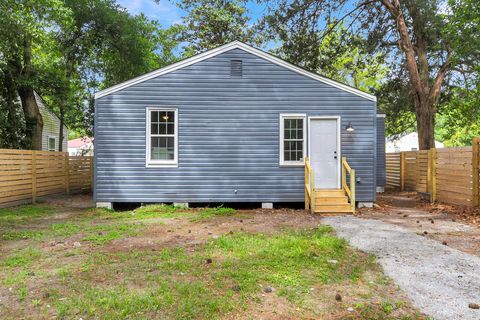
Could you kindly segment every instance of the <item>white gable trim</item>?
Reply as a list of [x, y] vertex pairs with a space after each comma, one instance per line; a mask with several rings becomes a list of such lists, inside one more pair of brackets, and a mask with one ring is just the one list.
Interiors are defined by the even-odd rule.
[[129, 80], [106, 89], [100, 91], [95, 94], [95, 99], [97, 99], [123, 89], [148, 80], [174, 71], [202, 61], [233, 49], [240, 49], [269, 61], [273, 63], [300, 74], [348, 92], [362, 97], [372, 101], [376, 101], [376, 97], [370, 94], [349, 86], [308, 71], [275, 57], [270, 54], [250, 46], [238, 41], [234, 41], [230, 43], [194, 56], [157, 70]]

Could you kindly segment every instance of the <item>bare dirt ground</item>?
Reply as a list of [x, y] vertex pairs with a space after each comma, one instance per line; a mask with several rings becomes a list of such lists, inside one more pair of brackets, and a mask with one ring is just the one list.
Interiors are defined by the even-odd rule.
[[[339, 274], [350, 274], [349, 268], [365, 268], [358, 277], [353, 269], [352, 279], [324, 282], [316, 277], [297, 293], [302, 299], [293, 301], [289, 297], [289, 282], [295, 283], [298, 276], [293, 272], [275, 281], [286, 284], [259, 283], [258, 292], [244, 292], [229, 288], [232, 279], [221, 280], [215, 275], [235, 273], [235, 268], [229, 269], [219, 263], [229, 260], [230, 256], [216, 256], [204, 273], [205, 263], [202, 256], [214, 249], [208, 246], [243, 234], [252, 236], [252, 243], [262, 243], [263, 236], [272, 241], [279, 236], [288, 238], [289, 232], [322, 228], [321, 217], [301, 210], [287, 208], [270, 210], [266, 209], [237, 210], [232, 214], [197, 219], [202, 209], [190, 209], [170, 214], [154, 213], [150, 216], [135, 216], [132, 212], [114, 213], [91, 210], [92, 203], [90, 195], [48, 197], [38, 206], [53, 209], [43, 215], [19, 221], [13, 220], [0, 227], [0, 233], [8, 232], [10, 238], [0, 239], [0, 266], [6, 265], [4, 271], [0, 271], [0, 318], [49, 318], [62, 317], [91, 318], [83, 311], [93, 307], [99, 318], [117, 318], [117, 309], [123, 312], [143, 312], [139, 306], [128, 304], [130, 300], [159, 289], [157, 281], [166, 282], [171, 290], [177, 290], [177, 301], [191, 306], [193, 318], [202, 318], [196, 308], [204, 308], [201, 296], [226, 304], [225, 294], [232, 296], [238, 306], [231, 312], [208, 310], [222, 319], [419, 319], [425, 318], [411, 303], [408, 297], [389, 279], [385, 276], [369, 255], [350, 249], [344, 258], [325, 262], [328, 269], [332, 267], [342, 270]], [[192, 271], [178, 272], [168, 259], [162, 262], [168, 252], [182, 269], [187, 265], [193, 266]], [[322, 259], [315, 255], [316, 244], [312, 242], [305, 253], [301, 253], [302, 259]], [[283, 251], [302, 252], [303, 247], [284, 247], [282, 242], [277, 249], [273, 249], [272, 256]], [[240, 248], [234, 250], [252, 250], [252, 255], [247, 260], [259, 259], [262, 255], [258, 248]], [[193, 291], [201, 288], [197, 296], [176, 287], [180, 283]], [[258, 269], [262, 277], [269, 278], [271, 271], [265, 266]], [[161, 318], [166, 316], [153, 312], [147, 318]], [[112, 305], [119, 303], [119, 308], [111, 308], [104, 301], [112, 301]], [[318, 272], [314, 264], [308, 267], [307, 272]], [[136, 225], [131, 235], [128, 225]], [[265, 285], [271, 285], [271, 292], [265, 291]], [[251, 283], [247, 276], [242, 283]], [[121, 291], [124, 286], [132, 291]], [[199, 302], [192, 303], [193, 295]], [[250, 272], [243, 266], [242, 272]], [[155, 270], [160, 263], [163, 267]], [[176, 257], [177, 249], [181, 254]], [[192, 279], [185, 282], [187, 276]]]
[[480, 256], [480, 213], [479, 209], [441, 204], [432, 204], [421, 199], [416, 193], [410, 192], [387, 193], [378, 196], [376, 206], [369, 209], [365, 208], [358, 211], [358, 216], [362, 218], [375, 219], [403, 227], [415, 233], [437, 241], [445, 245], [464, 252], [475, 255]]

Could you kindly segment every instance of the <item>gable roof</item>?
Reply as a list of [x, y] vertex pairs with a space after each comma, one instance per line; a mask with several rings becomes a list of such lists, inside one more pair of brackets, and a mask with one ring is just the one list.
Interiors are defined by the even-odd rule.
[[355, 88], [325, 77], [319, 75], [287, 62], [261, 50], [255, 48], [239, 41], [235, 41], [207, 51], [170, 65], [131, 79], [103, 90], [99, 91], [95, 94], [95, 100], [123, 89], [148, 80], [174, 71], [188, 66], [234, 49], [240, 49], [278, 65], [297, 73], [332, 86], [344, 91], [357, 95], [372, 101], [376, 101], [376, 97], [370, 94]]

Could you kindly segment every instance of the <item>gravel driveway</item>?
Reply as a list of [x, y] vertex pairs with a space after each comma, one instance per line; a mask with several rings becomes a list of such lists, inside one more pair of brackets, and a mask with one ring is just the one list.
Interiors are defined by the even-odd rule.
[[393, 279], [419, 309], [435, 319], [480, 319], [480, 310], [469, 308], [469, 303], [475, 303], [480, 304], [480, 258], [451, 248], [397, 226], [377, 220], [356, 218], [351, 216], [324, 217], [323, 222], [330, 225], [336, 229], [338, 235], [349, 241], [352, 246], [366, 252], [374, 254], [384, 269], [386, 274]]

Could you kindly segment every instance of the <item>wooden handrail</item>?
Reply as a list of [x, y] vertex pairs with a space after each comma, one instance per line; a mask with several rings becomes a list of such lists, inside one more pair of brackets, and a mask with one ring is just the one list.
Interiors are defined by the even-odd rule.
[[304, 176], [305, 182], [305, 208], [307, 211], [309, 208], [311, 212], [314, 213], [315, 203], [315, 190], [314, 177], [314, 173], [313, 169], [310, 164], [309, 158], [305, 158], [305, 178]]
[[[342, 157], [342, 188], [350, 199], [351, 206], [352, 208], [352, 212], [355, 212], [355, 200], [355, 191], [356, 193], [355, 186], [355, 180], [356, 182], [355, 174], [355, 170], [351, 168], [347, 161], [346, 157]], [[349, 184], [347, 184], [347, 172], [349, 175]]]

